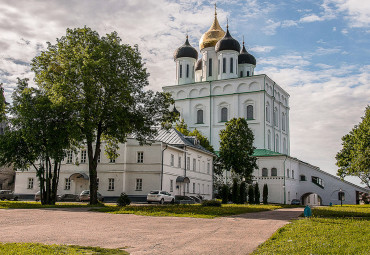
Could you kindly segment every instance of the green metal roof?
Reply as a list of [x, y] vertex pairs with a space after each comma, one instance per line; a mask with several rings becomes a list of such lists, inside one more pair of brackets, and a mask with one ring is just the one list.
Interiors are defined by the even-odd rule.
[[[257, 157], [268, 156], [281, 156], [286, 154], [283, 154], [276, 152], [264, 149], [256, 149], [253, 154], [253, 156]], [[215, 153], [218, 157], [219, 155], [219, 151], [215, 151]]]

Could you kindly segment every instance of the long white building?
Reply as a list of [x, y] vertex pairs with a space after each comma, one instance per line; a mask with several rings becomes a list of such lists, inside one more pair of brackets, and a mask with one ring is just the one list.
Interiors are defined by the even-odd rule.
[[187, 37], [184, 44], [175, 51], [174, 58], [176, 65], [176, 85], [163, 87], [163, 91], [171, 93], [175, 101], [175, 106], [190, 129], [197, 129], [207, 136], [217, 153], [220, 147], [219, 132], [225, 128], [225, 123], [232, 118], [245, 118], [254, 135], [255, 154], [258, 158], [258, 168], [254, 173], [255, 181], [260, 183], [261, 195], [263, 184], [267, 183], [269, 187], [269, 202], [280, 203], [291, 203], [291, 199], [297, 199], [306, 204], [340, 204], [339, 196], [345, 199], [345, 203], [353, 204], [358, 203], [359, 192], [367, 192], [367, 190], [348, 182], [344, 182], [337, 178], [316, 167], [290, 156], [289, 94], [278, 84], [265, 74], [255, 75], [256, 58], [246, 51], [243, 41], [242, 48], [239, 42], [232, 37], [227, 27], [226, 32], [220, 27], [216, 12], [213, 22], [209, 30], [204, 33], [199, 42], [200, 58], [197, 50], [191, 46]]

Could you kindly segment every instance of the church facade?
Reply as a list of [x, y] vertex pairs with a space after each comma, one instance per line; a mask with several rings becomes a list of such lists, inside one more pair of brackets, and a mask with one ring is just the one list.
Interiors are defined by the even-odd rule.
[[219, 134], [221, 130], [225, 128], [225, 123], [232, 118], [246, 118], [249, 127], [254, 135], [255, 154], [259, 168], [254, 171], [254, 181], [259, 183], [262, 195], [262, 186], [267, 183], [269, 187], [269, 202], [278, 203], [290, 203], [294, 199], [298, 199], [304, 204], [340, 204], [340, 197], [350, 204], [359, 203], [359, 192], [366, 192], [366, 190], [351, 183], [342, 181], [338, 178], [327, 173], [312, 165], [290, 156], [289, 94], [280, 85], [264, 74], [255, 75], [256, 59], [246, 49], [243, 41], [242, 45], [232, 37], [227, 26], [226, 33], [220, 26], [215, 12], [214, 20], [209, 30], [203, 34], [199, 42], [200, 58], [197, 50], [191, 46], [187, 36], [184, 44], [175, 51], [174, 58], [176, 65], [176, 84], [171, 86], [164, 86], [163, 90], [170, 93], [174, 99], [176, 108], [190, 129], [198, 129], [203, 135], [207, 136], [215, 151], [219, 151], [220, 143]]

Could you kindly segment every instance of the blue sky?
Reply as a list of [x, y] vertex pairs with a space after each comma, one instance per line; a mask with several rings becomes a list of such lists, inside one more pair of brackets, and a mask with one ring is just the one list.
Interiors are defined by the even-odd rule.
[[[291, 154], [332, 174], [336, 174], [335, 155], [340, 149], [341, 137], [359, 123], [370, 100], [370, 2], [366, 0], [314, 0], [310, 1], [290, 0], [273, 1], [251, 0], [223, 0], [217, 2], [220, 25], [225, 29], [228, 17], [232, 36], [241, 42], [244, 35], [248, 51], [257, 58], [256, 74], [266, 73], [290, 94], [290, 104]], [[163, 0], [114, 0], [106, 1], [90, 0], [42, 1], [22, 0], [2, 0], [0, 4], [0, 82], [4, 82], [6, 98], [9, 102], [17, 77], [34, 79], [29, 64], [33, 57], [45, 48], [47, 40], [54, 44], [55, 39], [65, 34], [66, 28], [88, 26], [102, 34], [117, 31], [124, 43], [138, 45], [150, 74], [150, 89], [161, 90], [162, 86], [175, 84], [175, 67], [172, 56], [175, 49], [183, 43], [187, 32], [192, 45], [197, 48], [200, 37], [212, 24], [214, 9], [214, 1], [179, 0], [175, 1]]]

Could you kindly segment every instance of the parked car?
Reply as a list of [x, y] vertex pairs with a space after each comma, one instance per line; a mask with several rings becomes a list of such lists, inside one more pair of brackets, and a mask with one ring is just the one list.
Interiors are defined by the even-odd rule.
[[59, 197], [59, 201], [66, 202], [76, 202], [80, 201], [79, 199], [79, 195], [71, 194], [64, 194]]
[[294, 199], [291, 201], [291, 205], [300, 205], [301, 204], [299, 199]]
[[[35, 195], [34, 198], [36, 202], [41, 200], [41, 194], [39, 190]], [[59, 195], [57, 195], [57, 199], [55, 200], [60, 201], [61, 196]]]
[[[87, 202], [90, 201], [90, 190], [85, 190], [81, 192], [79, 196], [79, 201], [83, 202]], [[98, 201], [104, 202], [102, 201], [104, 201], [104, 197], [98, 192], [97, 191], [97, 195]]]
[[156, 202], [161, 204], [168, 203], [174, 204], [175, 202], [175, 197], [173, 196], [169, 193], [165, 191], [164, 191], [154, 190], [156, 191], [151, 191], [147, 196], [147, 201], [149, 204], [153, 202]]
[[14, 195], [14, 192], [10, 190], [0, 190], [0, 199], [3, 200], [7, 199], [8, 200], [12, 200], [16, 201], [18, 200], [18, 196]]

